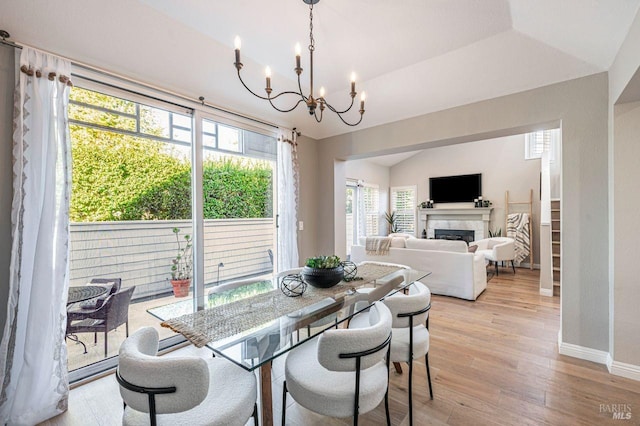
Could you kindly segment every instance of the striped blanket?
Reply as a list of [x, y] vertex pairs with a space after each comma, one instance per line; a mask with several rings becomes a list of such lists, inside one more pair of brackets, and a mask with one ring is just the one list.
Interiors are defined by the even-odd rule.
[[514, 213], [508, 215], [507, 222], [507, 237], [515, 239], [515, 262], [518, 264], [528, 257], [530, 253], [529, 216], [527, 213]]
[[391, 242], [391, 238], [387, 237], [366, 237], [366, 244], [365, 248], [368, 255], [384, 255], [388, 254]]

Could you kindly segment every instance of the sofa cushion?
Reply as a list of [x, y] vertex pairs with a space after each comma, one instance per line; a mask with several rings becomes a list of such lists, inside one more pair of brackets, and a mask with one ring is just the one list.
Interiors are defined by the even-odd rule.
[[406, 248], [410, 249], [429, 250], [448, 251], [450, 252], [467, 253], [468, 251], [467, 245], [464, 241], [458, 240], [423, 239], [406, 239]]
[[406, 239], [414, 239], [416, 238], [412, 235], [407, 233], [391, 233], [387, 236], [392, 237], [400, 237]]
[[406, 243], [407, 239], [403, 237], [392, 237], [391, 240], [391, 247], [400, 248], [406, 248]]

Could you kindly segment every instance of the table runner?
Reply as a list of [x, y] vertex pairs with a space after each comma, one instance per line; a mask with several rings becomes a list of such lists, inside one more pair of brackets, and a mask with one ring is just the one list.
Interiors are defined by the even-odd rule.
[[361, 280], [346, 282], [342, 281], [335, 286], [328, 289], [321, 289], [309, 286], [303, 295], [299, 297], [286, 297], [279, 289], [208, 309], [166, 320], [161, 325], [185, 336], [191, 343], [200, 348], [212, 341], [220, 340], [251, 329], [328, 298], [338, 299], [344, 297], [347, 290], [363, 286], [403, 268], [399, 266], [370, 263], [358, 266], [358, 276]]

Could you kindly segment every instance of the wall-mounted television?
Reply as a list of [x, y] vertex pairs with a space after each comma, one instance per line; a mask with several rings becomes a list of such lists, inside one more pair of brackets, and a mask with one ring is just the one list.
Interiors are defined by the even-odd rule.
[[429, 179], [430, 197], [435, 203], [440, 203], [472, 202], [482, 194], [481, 174], [470, 174], [468, 175], [462, 175], [438, 177], [432, 177]]

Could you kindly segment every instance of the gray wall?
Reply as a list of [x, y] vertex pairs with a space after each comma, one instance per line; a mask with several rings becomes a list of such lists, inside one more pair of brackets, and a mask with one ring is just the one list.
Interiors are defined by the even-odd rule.
[[298, 232], [299, 258], [300, 266], [306, 258], [318, 255], [316, 248], [317, 242], [317, 229], [316, 224], [318, 220], [317, 211], [318, 200], [320, 192], [326, 192], [332, 190], [332, 188], [322, 184], [317, 175], [318, 167], [317, 142], [313, 139], [306, 137], [303, 135], [298, 138], [298, 153], [300, 172], [300, 185], [298, 197], [299, 201], [298, 220], [303, 222], [304, 226], [303, 230]]
[[[483, 199], [491, 201], [493, 209], [489, 229], [493, 230], [498, 228], [502, 229], [502, 235], [506, 235], [505, 222], [505, 191], [509, 189], [510, 201], [529, 201], [530, 189], [534, 189], [533, 218], [532, 222], [533, 230], [532, 240], [534, 252], [534, 263], [539, 264], [539, 206], [540, 159], [524, 160], [525, 135], [515, 135], [507, 137], [429, 149], [391, 167], [390, 186], [417, 185], [417, 201], [420, 202], [430, 198], [429, 189], [429, 177], [482, 173], [482, 191]], [[528, 207], [524, 205], [510, 207], [510, 212], [528, 212]], [[422, 231], [423, 223], [418, 223], [418, 235]]]
[[640, 208], [640, 201], [637, 196], [640, 177], [639, 157], [640, 153], [640, 99], [640, 19], [640, 11], [636, 16], [630, 31], [622, 45], [609, 72], [609, 106], [612, 119], [609, 148], [610, 173], [609, 177], [610, 189], [610, 211], [611, 219], [609, 231], [610, 263], [610, 309], [611, 313], [610, 326], [611, 331], [610, 351], [613, 361], [634, 365], [636, 369], [640, 368], [640, 325], [638, 310], [640, 303], [640, 282], [637, 271], [637, 246], [640, 239], [640, 227], [637, 221], [637, 212]]
[[12, 192], [12, 125], [14, 78], [14, 49], [0, 44], [0, 330], [3, 330], [6, 319], [6, 312], [9, 289], [9, 267], [11, 255], [11, 214]]
[[326, 185], [333, 185], [334, 192], [319, 193], [318, 212], [318, 250], [340, 253], [344, 250], [344, 237], [339, 236], [344, 228], [344, 202], [336, 195], [345, 177], [344, 172], [337, 161], [389, 153], [414, 150], [523, 133], [531, 130], [562, 126], [562, 222], [563, 226], [562, 311], [561, 331], [563, 342], [603, 351], [609, 349], [608, 270], [608, 187], [607, 183], [608, 103], [608, 81], [606, 72], [590, 76], [519, 93], [458, 107], [318, 141], [322, 149], [318, 151], [319, 165], [318, 178]]
[[625, 170], [625, 173], [616, 173], [614, 177], [614, 190], [613, 194], [614, 208], [615, 236], [612, 241], [615, 255], [614, 260], [614, 280], [613, 307], [614, 311], [613, 336], [614, 343], [613, 350], [615, 360], [640, 366], [640, 337], [638, 307], [640, 303], [640, 280], [637, 269], [633, 267], [638, 257], [637, 245], [640, 238], [640, 225], [637, 214], [640, 203], [638, 199], [638, 182], [640, 182], [640, 170], [638, 166], [640, 157], [640, 102], [617, 105], [615, 109], [615, 121], [614, 138], [615, 142], [614, 163], [617, 170]]

